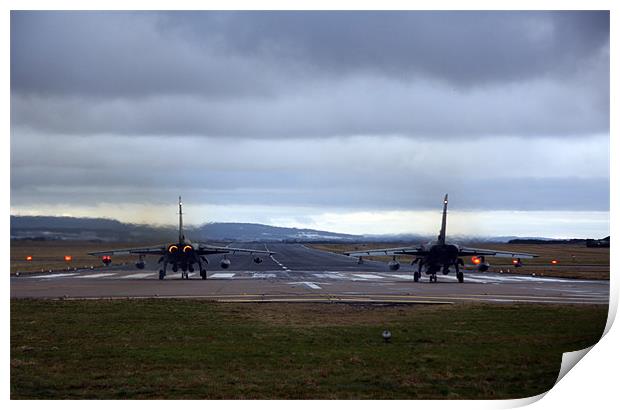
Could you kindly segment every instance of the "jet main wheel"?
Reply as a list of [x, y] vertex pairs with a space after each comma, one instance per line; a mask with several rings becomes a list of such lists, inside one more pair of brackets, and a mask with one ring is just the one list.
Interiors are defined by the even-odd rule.
[[206, 280], [207, 278], [207, 274], [206, 270], [201, 270], [201, 273], [200, 273], [202, 280]]
[[463, 283], [464, 281], [464, 276], [462, 272], [458, 272], [460, 273], [457, 273], [457, 278], [459, 282], [459, 283]]
[[421, 273], [419, 272], [414, 272], [414, 282], [418, 282], [421, 276]]
[[159, 274], [159, 280], [163, 280], [165, 276], [165, 274], [162, 269], [161, 271], [160, 269]]
[[430, 275], [429, 281], [432, 283], [433, 282], [437, 282], [437, 275], [435, 274], [431, 274], [433, 275]]

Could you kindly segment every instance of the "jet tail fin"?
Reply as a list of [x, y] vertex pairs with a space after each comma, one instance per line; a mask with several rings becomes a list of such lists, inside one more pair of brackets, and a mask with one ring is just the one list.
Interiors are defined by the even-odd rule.
[[183, 228], [183, 220], [182, 203], [181, 196], [179, 196], [179, 243], [184, 243], [185, 239]]
[[440, 244], [445, 244], [446, 236], [446, 228], [447, 214], [448, 198], [448, 194], [446, 194], [444, 198], [444, 204], [443, 209], [442, 222], [440, 232], [438, 238], [439, 245]]

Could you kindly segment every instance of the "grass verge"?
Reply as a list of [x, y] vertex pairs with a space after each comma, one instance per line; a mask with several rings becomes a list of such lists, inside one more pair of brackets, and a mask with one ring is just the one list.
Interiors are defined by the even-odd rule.
[[[223, 304], [194, 300], [120, 300], [74, 301], [26, 300], [11, 299], [11, 398], [70, 399], [102, 398], [232, 399], [492, 399], [525, 397], [541, 393], [551, 388], [558, 374], [562, 352], [582, 349], [597, 342], [605, 325], [607, 307], [593, 306], [515, 305], [396, 306], [301, 304]], [[387, 328], [393, 333], [392, 343], [383, 343], [380, 333]]]

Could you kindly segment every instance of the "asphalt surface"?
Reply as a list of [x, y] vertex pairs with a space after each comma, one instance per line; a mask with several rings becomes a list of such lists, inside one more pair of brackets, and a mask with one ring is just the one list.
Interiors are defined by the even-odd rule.
[[256, 264], [249, 255], [228, 255], [232, 266], [226, 270], [220, 268], [221, 255], [209, 256], [208, 281], [201, 280], [198, 272], [191, 273], [189, 280], [182, 280], [181, 275], [170, 270], [164, 282], [158, 279], [157, 258], [148, 258], [145, 270], [138, 270], [133, 265], [102, 267], [94, 269], [34, 274], [11, 277], [11, 298], [77, 298], [176, 297], [203, 298], [226, 302], [287, 301], [426, 303], [486, 302], [507, 303], [521, 302], [587, 304], [607, 304], [609, 299], [609, 281], [568, 279], [532, 276], [526, 267], [519, 268], [520, 274], [496, 274], [465, 270], [465, 283], [458, 283], [453, 272], [448, 275], [438, 275], [438, 283], [430, 283], [425, 275], [418, 284], [412, 281], [413, 266], [403, 264], [400, 271], [389, 271], [386, 263], [366, 260], [362, 265], [354, 258], [309, 248], [299, 244], [254, 244], [234, 243], [229, 246], [275, 251], [272, 257], [264, 257], [262, 263]]

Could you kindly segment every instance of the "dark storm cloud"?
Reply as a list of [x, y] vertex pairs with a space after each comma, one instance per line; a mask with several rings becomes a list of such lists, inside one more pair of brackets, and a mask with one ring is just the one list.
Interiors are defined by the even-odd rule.
[[11, 12], [11, 203], [16, 207], [71, 203], [86, 206], [103, 202], [156, 202], [182, 193], [205, 203], [351, 209], [436, 209], [438, 197], [449, 191], [460, 198], [460, 209], [607, 210], [609, 202], [609, 12], [571, 12]]
[[400, 11], [332, 12], [262, 12], [258, 13], [238, 12], [216, 14], [207, 19], [194, 13], [177, 13], [169, 15], [168, 24], [193, 33], [197, 42], [214, 37], [228, 49], [244, 54], [274, 57], [286, 61], [303, 61], [307, 66], [339, 74], [362, 70], [409, 78], [419, 73], [443, 79], [455, 85], [473, 85], [499, 81], [519, 81], [551, 72], [566, 73], [579, 69], [574, 60], [594, 57], [609, 41], [609, 15], [605, 12], [450, 12], [427, 11], [405, 12]]
[[296, 75], [345, 75], [360, 71], [412, 79], [419, 74], [444, 80], [454, 85], [473, 86], [490, 82], [521, 81], [548, 75], [574, 73], [599, 56], [609, 43], [609, 14], [605, 12], [214, 12], [128, 13], [122, 12], [56, 13], [14, 12], [12, 16], [12, 86], [19, 91], [113, 95], [120, 96], [140, 94], [166, 93], [243, 94], [247, 92], [266, 92], [267, 87], [288, 86], [269, 79], [270, 75], [284, 75], [283, 81], [293, 81]]
[[60, 133], [141, 135], [282, 136], [384, 135], [400, 134], [418, 137], [448, 135], [577, 135], [608, 130], [609, 92], [609, 15], [604, 12], [256, 12], [126, 13], [13, 12], [12, 16], [11, 79], [13, 102], [12, 123]]

